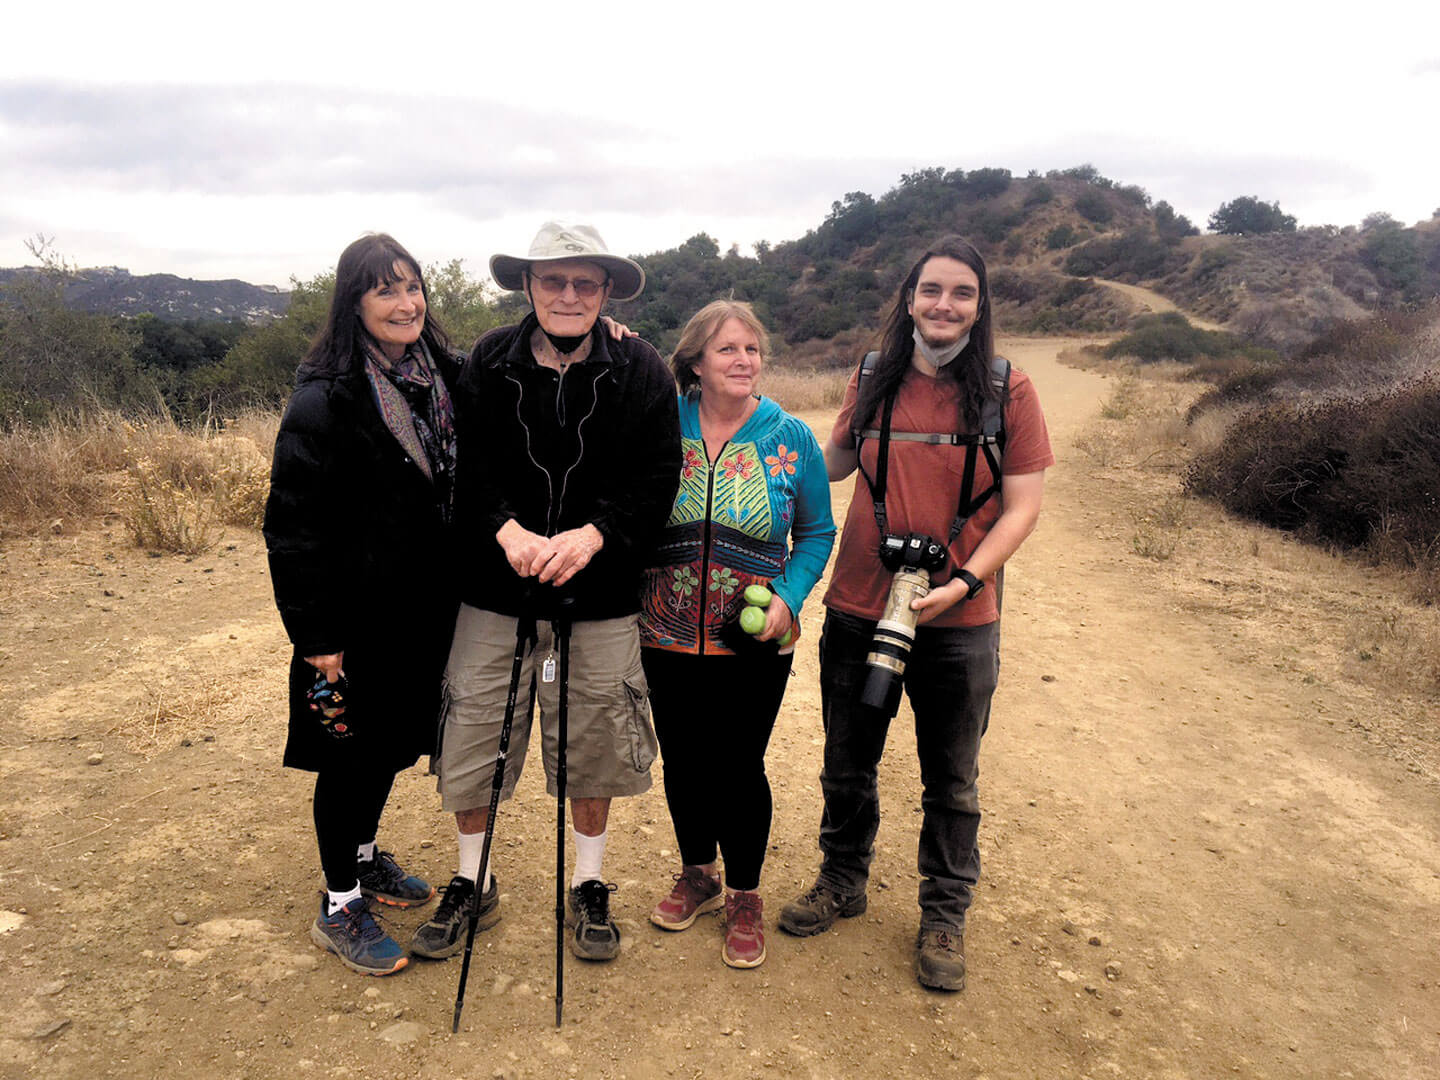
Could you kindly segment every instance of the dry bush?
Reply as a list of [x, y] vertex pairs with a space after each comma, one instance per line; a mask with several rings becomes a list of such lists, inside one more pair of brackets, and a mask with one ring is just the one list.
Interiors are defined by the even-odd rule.
[[0, 538], [31, 532], [43, 527], [65, 528], [78, 519], [103, 513], [108, 507], [113, 488], [105, 476], [123, 468], [130, 426], [116, 413], [94, 413], [0, 432]]
[[1188, 505], [1188, 501], [1182, 493], [1171, 492], [1154, 505], [1131, 510], [1135, 527], [1131, 540], [1132, 548], [1137, 555], [1159, 561], [1168, 560], [1174, 553], [1185, 528]]
[[1242, 415], [1230, 426], [1226, 439], [1192, 460], [1185, 481], [1191, 492], [1215, 498], [1232, 511], [1273, 526], [1298, 531], [1311, 538], [1352, 550], [1367, 547], [1379, 556], [1413, 568], [1434, 560], [1440, 541], [1440, 424], [1440, 373], [1371, 396], [1336, 398], [1292, 404], [1275, 403]]
[[1398, 686], [1415, 686], [1427, 694], [1440, 694], [1440, 610], [1435, 607], [1416, 608], [1388, 602], [1346, 625], [1346, 653], [1356, 661], [1351, 667], [1351, 673], [1364, 682], [1391, 689]]
[[1106, 419], [1115, 420], [1124, 420], [1135, 414], [1142, 407], [1138, 380], [1132, 375], [1125, 375], [1116, 382], [1109, 397], [1101, 404], [1100, 415]]
[[[250, 435], [233, 433], [230, 426], [210, 426], [198, 431], [183, 429], [164, 419], [135, 428], [128, 447], [127, 480], [122, 489], [120, 513], [138, 546], [192, 555], [209, 549], [219, 538], [221, 526], [228, 524], [259, 528], [269, 484], [269, 457]], [[234, 427], [263, 437], [270, 424], [252, 416]]]
[[[1109, 394], [1101, 404], [1097, 418], [1073, 440], [1072, 445], [1099, 467], [1119, 466], [1165, 470], [1177, 468], [1187, 456], [1188, 428], [1184, 418], [1184, 406], [1194, 392], [1192, 386], [1154, 377], [1159, 372], [1151, 365], [1141, 369], [1129, 364], [1118, 375]], [[1145, 378], [1136, 376], [1139, 370], [1145, 370]]]
[[806, 370], [791, 368], [778, 368], [772, 365], [765, 371], [761, 391], [791, 413], [831, 408], [839, 409], [850, 373], [846, 370]]
[[43, 528], [64, 529], [79, 520], [118, 511], [137, 544], [148, 548], [192, 554], [209, 548], [225, 524], [259, 527], [268, 488], [269, 454], [279, 416], [259, 412], [199, 429], [182, 428], [163, 415], [131, 420], [113, 412], [96, 412], [0, 432], [0, 538], [35, 532]]

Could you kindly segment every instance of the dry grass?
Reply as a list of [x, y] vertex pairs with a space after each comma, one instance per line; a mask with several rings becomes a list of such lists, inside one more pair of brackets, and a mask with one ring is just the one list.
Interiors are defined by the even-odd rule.
[[69, 530], [78, 520], [98, 516], [111, 508], [114, 484], [107, 482], [107, 475], [124, 468], [129, 426], [116, 414], [95, 414], [0, 433], [0, 540], [47, 529], [57, 532]]
[[1181, 492], [1173, 492], [1165, 496], [1157, 503], [1133, 509], [1131, 513], [1135, 526], [1131, 541], [1132, 549], [1138, 555], [1160, 561], [1168, 560], [1174, 554], [1185, 528], [1189, 501]]
[[1412, 701], [1433, 701], [1440, 693], [1440, 540], [1428, 551], [1413, 551], [1398, 530], [1381, 530], [1366, 551], [1347, 555], [1302, 542], [1291, 534], [1233, 518], [1212, 502], [1184, 495], [1178, 480], [1185, 461], [1194, 450], [1221, 442], [1234, 412], [1229, 408], [1209, 410], [1187, 426], [1183, 420], [1190, 398], [1202, 388], [1154, 365], [1139, 370], [1113, 369], [1112, 390], [1093, 421], [1074, 443], [1124, 498], [1114, 534], [1135, 555], [1167, 565], [1191, 610], [1234, 618], [1237, 640], [1258, 643], [1284, 639], [1294, 642], [1294, 668], [1312, 682], [1338, 675]]
[[218, 539], [224, 525], [259, 527], [268, 485], [269, 451], [279, 417], [258, 412], [198, 429], [181, 428], [166, 416], [131, 420], [114, 413], [99, 413], [0, 433], [0, 539], [47, 530], [65, 532], [84, 520], [117, 512], [138, 546], [192, 555], [208, 549]]
[[851, 372], [847, 370], [810, 370], [790, 368], [778, 368], [772, 365], [764, 373], [760, 392], [776, 401], [782, 408], [792, 413], [839, 407], [843, 398], [845, 387]]

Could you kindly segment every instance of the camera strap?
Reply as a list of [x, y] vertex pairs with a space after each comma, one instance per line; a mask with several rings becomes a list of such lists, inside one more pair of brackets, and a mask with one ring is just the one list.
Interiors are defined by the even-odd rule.
[[[1000, 394], [1000, 400], [987, 399], [982, 408], [981, 431], [977, 433], [953, 433], [892, 432], [891, 427], [897, 391], [887, 396], [882, 406], [880, 428], [855, 431], [857, 460], [861, 441], [866, 438], [878, 438], [876, 478], [871, 478], [860, 464], [859, 469], [871, 492], [875, 518], [882, 538], [889, 534], [885, 497], [887, 489], [890, 440], [922, 443], [930, 445], [966, 446], [966, 454], [956, 515], [951, 524], [947, 543], [953, 543], [970, 517], [1001, 490], [1000, 457], [1003, 453], [1006, 439], [1003, 411], [1003, 399], [1009, 383], [1010, 363], [1001, 356], [992, 357], [991, 373], [993, 382]], [[974, 491], [977, 459], [984, 454], [992, 479], [991, 485], [977, 495]], [[861, 377], [872, 375], [879, 354], [871, 351], [862, 361]]]

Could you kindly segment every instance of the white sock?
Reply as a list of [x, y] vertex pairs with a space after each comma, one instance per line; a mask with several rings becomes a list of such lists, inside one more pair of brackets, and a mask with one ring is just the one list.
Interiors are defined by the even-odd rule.
[[367, 843], [363, 843], [358, 846], [357, 857], [359, 861], [375, 861], [377, 845], [375, 839]]
[[[459, 848], [459, 866], [458, 875], [474, 882], [479, 879], [481, 858], [484, 853], [484, 833], [468, 834], [462, 832], [458, 834]], [[490, 867], [486, 865], [482, 893], [490, 887]]]
[[572, 881], [572, 888], [588, 880], [600, 880], [607, 837], [607, 831], [593, 837], [582, 835], [572, 827], [572, 833], [576, 850], [576, 864]]
[[343, 893], [327, 890], [327, 916], [332, 916], [347, 904], [363, 897], [358, 881], [353, 889]]

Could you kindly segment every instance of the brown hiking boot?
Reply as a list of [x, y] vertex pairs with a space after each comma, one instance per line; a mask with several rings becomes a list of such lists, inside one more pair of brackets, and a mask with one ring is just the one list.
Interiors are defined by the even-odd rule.
[[842, 896], [817, 881], [808, 892], [784, 905], [778, 921], [779, 928], [795, 936], [811, 936], [829, 929], [838, 917], [850, 918], [863, 913], [868, 905], [867, 895], [863, 892], [855, 896]]
[[966, 967], [962, 935], [947, 930], [921, 929], [917, 940], [915, 967], [916, 976], [921, 985], [935, 989], [960, 992], [965, 987]]

